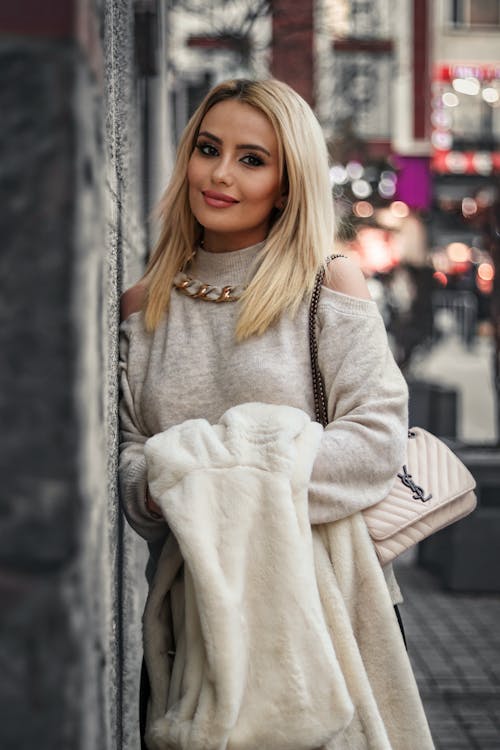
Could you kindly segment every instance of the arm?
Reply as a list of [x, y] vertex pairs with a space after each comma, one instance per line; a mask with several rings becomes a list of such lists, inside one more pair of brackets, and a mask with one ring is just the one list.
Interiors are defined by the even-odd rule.
[[318, 340], [320, 368], [324, 378], [327, 392], [330, 422], [325, 431], [312, 473], [309, 497], [311, 523], [332, 522], [378, 502], [387, 494], [404, 459], [407, 437], [407, 386], [390, 352], [384, 326], [375, 304], [371, 299], [364, 279], [358, 268], [348, 259], [338, 258], [331, 264], [321, 296], [319, 311], [320, 332]]
[[[121, 433], [119, 467], [119, 474], [122, 504], [127, 519], [132, 527], [147, 541], [154, 541], [163, 537], [166, 532], [166, 525], [159, 508], [149, 495], [146, 466], [143, 447], [149, 436], [135, 408], [134, 399], [129, 377], [130, 329], [125, 324], [120, 331], [120, 383], [121, 389], [119, 410]], [[136, 285], [123, 294], [121, 302], [122, 319], [128, 318], [131, 314], [141, 309], [144, 289]]]

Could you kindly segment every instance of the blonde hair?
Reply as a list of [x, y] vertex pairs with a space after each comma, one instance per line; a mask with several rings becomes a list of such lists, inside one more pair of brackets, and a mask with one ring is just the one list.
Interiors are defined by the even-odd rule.
[[333, 207], [328, 170], [328, 155], [321, 128], [309, 105], [289, 86], [277, 80], [254, 81], [238, 79], [221, 83], [209, 92], [189, 121], [182, 136], [172, 177], [156, 211], [162, 221], [160, 234], [144, 276], [147, 290], [144, 309], [146, 329], [153, 331], [168, 308], [173, 280], [178, 271], [189, 261], [196, 243], [201, 239], [202, 229], [190, 210], [186, 175], [189, 160], [195, 146], [202, 121], [209, 109], [221, 101], [234, 99], [255, 107], [269, 119], [276, 133], [279, 149], [280, 175], [288, 193], [285, 208], [274, 218], [254, 276], [238, 302], [240, 308], [236, 331], [237, 340], [261, 334], [286, 311], [294, 316], [305, 294], [312, 290], [315, 274], [332, 247], [334, 232]]

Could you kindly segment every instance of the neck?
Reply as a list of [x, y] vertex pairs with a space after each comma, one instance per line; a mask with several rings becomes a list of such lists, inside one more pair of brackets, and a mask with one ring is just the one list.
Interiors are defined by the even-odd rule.
[[251, 237], [247, 235], [240, 237], [235, 236], [231, 237], [226, 236], [222, 236], [206, 231], [200, 243], [201, 248], [210, 253], [228, 253], [254, 246], [265, 241], [267, 237], [267, 232], [260, 232]]
[[221, 252], [212, 252], [204, 248], [200, 247], [189, 264], [186, 271], [189, 275], [204, 282], [216, 285], [225, 285], [246, 284], [255, 262], [258, 258], [260, 253], [266, 242], [262, 242], [252, 246], [231, 251]]

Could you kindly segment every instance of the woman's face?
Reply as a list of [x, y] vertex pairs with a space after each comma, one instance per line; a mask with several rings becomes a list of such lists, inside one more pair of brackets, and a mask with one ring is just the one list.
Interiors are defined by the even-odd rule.
[[272, 125], [264, 114], [250, 105], [234, 100], [225, 100], [214, 105], [207, 113], [202, 122], [194, 150], [189, 160], [187, 173], [190, 207], [196, 219], [204, 228], [204, 240], [206, 249], [216, 252], [238, 249], [252, 245], [264, 239], [268, 235], [271, 214], [274, 208], [282, 206], [283, 198], [281, 194], [278, 161], [278, 142]]

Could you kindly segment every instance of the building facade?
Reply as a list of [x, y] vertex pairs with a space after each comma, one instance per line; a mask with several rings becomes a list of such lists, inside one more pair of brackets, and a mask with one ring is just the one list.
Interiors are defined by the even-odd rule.
[[[500, 4], [495, 2], [446, 3], [442, 0], [434, 5], [432, 33], [431, 130], [430, 137], [432, 158], [431, 165], [436, 205], [441, 209], [435, 232], [436, 243], [454, 233], [456, 239], [481, 249], [488, 240], [482, 233], [479, 218], [482, 210], [491, 207], [498, 198], [500, 165]], [[453, 208], [459, 205], [460, 209], [455, 217]]]

